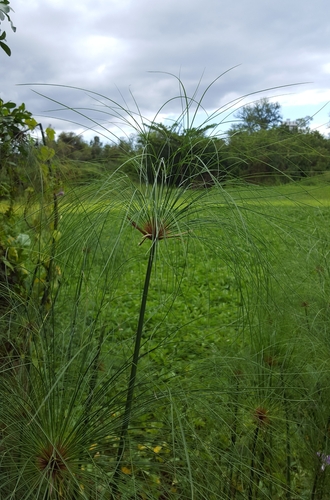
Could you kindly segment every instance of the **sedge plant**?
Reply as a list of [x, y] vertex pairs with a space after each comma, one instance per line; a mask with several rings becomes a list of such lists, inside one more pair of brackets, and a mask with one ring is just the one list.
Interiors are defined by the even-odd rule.
[[[207, 118], [200, 127], [195, 123], [206, 93], [189, 95], [179, 79], [180, 93], [168, 103], [178, 101], [182, 107], [174, 127], [158, 127], [143, 117], [138, 107], [133, 111], [99, 94], [88, 93], [104, 113], [134, 127], [141, 140], [135, 155], [114, 173], [83, 187], [67, 186], [64, 196], [49, 198], [50, 214], [48, 218], [43, 197], [39, 213], [35, 204], [25, 211], [28, 221], [37, 216], [44, 234], [31, 247], [29, 300], [13, 310], [7, 328], [29, 340], [29, 356], [19, 355], [12, 363], [1, 363], [1, 490], [2, 499], [174, 499], [235, 499], [326, 498], [328, 445], [327, 430], [330, 412], [325, 390], [328, 372], [327, 341], [327, 258], [329, 246], [326, 231], [315, 241], [313, 223], [318, 220], [313, 207], [295, 205], [285, 208], [273, 202], [281, 199], [281, 188], [261, 189], [232, 178], [230, 172], [221, 172], [221, 144], [212, 123], [219, 120], [220, 112], [230, 113], [232, 104]], [[134, 182], [124, 173], [127, 166], [135, 172]], [[87, 117], [89, 112], [76, 109], [77, 115]], [[41, 275], [51, 263], [52, 274]], [[305, 228], [307, 210], [310, 224]]]

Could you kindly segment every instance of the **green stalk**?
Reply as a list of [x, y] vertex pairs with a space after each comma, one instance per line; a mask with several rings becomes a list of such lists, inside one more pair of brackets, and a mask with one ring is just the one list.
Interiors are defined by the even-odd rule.
[[[238, 417], [238, 400], [240, 392], [239, 381], [240, 383], [240, 375], [241, 374], [237, 373], [235, 379], [236, 377], [236, 389], [234, 395], [234, 417], [233, 424], [231, 430], [231, 447], [232, 455], [234, 455], [236, 444], [237, 437]], [[230, 464], [227, 497], [229, 499], [235, 500], [236, 494], [236, 488], [233, 487], [234, 464], [233, 462]]]
[[[41, 305], [44, 309], [50, 296], [52, 280], [53, 276], [53, 269], [56, 250], [56, 239], [53, 234], [51, 247], [50, 258], [45, 281], [45, 288], [44, 293], [41, 300]], [[59, 218], [58, 202], [58, 198], [54, 191], [53, 198], [53, 228], [54, 232], [58, 230]], [[48, 168], [48, 172], [50, 181], [54, 180], [53, 179], [53, 172], [51, 162], [49, 159], [46, 162]], [[41, 123], [36, 126], [39, 126], [42, 136], [44, 146], [48, 146], [47, 145], [46, 137]]]
[[[321, 469], [322, 462], [322, 458], [320, 455], [318, 462], [318, 467], [314, 478], [311, 496], [311, 500], [317, 499], [318, 498], [323, 499], [324, 483], [325, 475], [325, 471]], [[330, 417], [329, 417], [326, 425], [324, 434], [323, 443], [320, 449], [324, 451], [325, 447], [327, 439], [327, 430], [329, 429], [330, 421]]]
[[[53, 274], [54, 261], [56, 252], [56, 239], [54, 235], [52, 237], [52, 242], [51, 246], [49, 262], [46, 275], [45, 282], [45, 289], [41, 301], [41, 306], [43, 309], [46, 305], [50, 297], [51, 289]], [[57, 196], [54, 192], [53, 199], [53, 207], [54, 233], [58, 228], [59, 215], [58, 210], [58, 203]]]
[[282, 369], [281, 367], [281, 373], [280, 373], [283, 390], [284, 402], [283, 400], [285, 414], [286, 432], [286, 480], [287, 484], [286, 499], [289, 500], [291, 499], [291, 454], [290, 431], [290, 425], [289, 414], [288, 401], [285, 386], [286, 388]]
[[251, 456], [252, 454], [251, 465], [250, 476], [248, 492], [248, 500], [252, 500], [253, 496], [254, 483], [255, 461], [256, 448], [258, 439], [259, 431], [259, 426], [257, 425], [255, 429], [252, 446], [252, 451]]
[[150, 251], [149, 256], [141, 302], [139, 318], [136, 335], [134, 351], [131, 366], [131, 371], [128, 386], [125, 409], [123, 417], [119, 444], [118, 448], [116, 465], [112, 482], [113, 489], [112, 490], [112, 497], [115, 498], [118, 488], [118, 480], [120, 472], [120, 467], [125, 448], [125, 444], [128, 428], [130, 422], [137, 370], [141, 342], [144, 324], [144, 319], [148, 295], [149, 288], [152, 269], [156, 249], [157, 239], [153, 239]]

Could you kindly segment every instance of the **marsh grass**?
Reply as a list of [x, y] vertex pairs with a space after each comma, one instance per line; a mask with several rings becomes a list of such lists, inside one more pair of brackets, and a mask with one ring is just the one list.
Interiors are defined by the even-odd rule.
[[[330, 477], [323, 457], [330, 454], [328, 436], [330, 415], [328, 318], [329, 308], [329, 266], [328, 209], [322, 204], [328, 193], [326, 187], [294, 185], [264, 189], [228, 180], [224, 188], [202, 162], [198, 167], [214, 181], [211, 189], [191, 189], [195, 179], [173, 188], [168, 181], [169, 169], [163, 159], [152, 157], [154, 172], [150, 183], [150, 149], [133, 159], [140, 182], [132, 183], [120, 169], [100, 181], [67, 190], [65, 196], [57, 199], [55, 228], [53, 192], [44, 192], [23, 211], [30, 228], [31, 242], [27, 299], [17, 297], [7, 288], [13, 306], [0, 320], [15, 350], [1, 352], [1, 498], [6, 499], [198, 499], [326, 499]], [[134, 122], [137, 129], [149, 136], [138, 107], [134, 112], [94, 94], [104, 104], [106, 112]], [[203, 107], [195, 94], [190, 99], [180, 81], [181, 94], [176, 98], [184, 104], [180, 118], [185, 126], [193, 126], [196, 106]], [[53, 272], [47, 276], [51, 260]]]

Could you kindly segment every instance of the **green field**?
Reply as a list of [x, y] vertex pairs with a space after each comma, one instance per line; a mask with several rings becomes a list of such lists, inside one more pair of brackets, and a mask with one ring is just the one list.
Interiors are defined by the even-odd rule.
[[[109, 181], [67, 192], [59, 201], [55, 232], [51, 201], [32, 204], [21, 223], [22, 232], [30, 235], [26, 300], [10, 294], [11, 308], [2, 316], [3, 344], [12, 346], [3, 353], [1, 387], [3, 403], [1, 413], [3, 441], [1, 452], [3, 467], [1, 499], [196, 499], [329, 499], [330, 483], [328, 464], [330, 453], [329, 316], [330, 312], [329, 259], [330, 185], [299, 183], [273, 187], [227, 185], [205, 190], [187, 190], [181, 196], [175, 188], [140, 190]], [[142, 330], [133, 398], [129, 414], [125, 410], [128, 383], [140, 316]], [[152, 243], [156, 246], [144, 316], [141, 321], [141, 300]], [[150, 217], [167, 224], [156, 241], [141, 233]], [[121, 437], [125, 445], [118, 457]]]

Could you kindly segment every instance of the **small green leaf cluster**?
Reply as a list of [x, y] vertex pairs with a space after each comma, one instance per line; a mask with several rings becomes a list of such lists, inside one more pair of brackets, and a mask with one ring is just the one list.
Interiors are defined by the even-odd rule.
[[[0, 179], [1, 191], [4, 192], [4, 187], [7, 186], [7, 198], [14, 198], [23, 193], [24, 190], [32, 186], [35, 191], [40, 191], [40, 183], [48, 183], [47, 177], [52, 177], [50, 163], [55, 153], [54, 149], [51, 146], [54, 139], [55, 131], [49, 127], [44, 131], [41, 124], [36, 121], [31, 112], [27, 110], [24, 103], [18, 105], [11, 101], [5, 102], [0, 99]], [[37, 127], [40, 128], [42, 135], [42, 143], [40, 144], [32, 138], [31, 134]], [[40, 169], [43, 176], [40, 176]]]
[[37, 125], [36, 120], [32, 117], [32, 113], [26, 110], [25, 104], [23, 103], [19, 106], [12, 102], [5, 102], [0, 98], [0, 160], [2, 156], [7, 156], [17, 150], [22, 153], [26, 144], [26, 140], [27, 138], [25, 133], [34, 129]]
[[26, 266], [28, 256], [28, 252], [31, 242], [29, 235], [21, 232], [15, 227], [15, 219], [6, 214], [0, 214], [0, 281], [1, 285], [6, 285], [5, 287], [1, 286], [0, 297], [0, 302], [2, 310], [5, 306], [10, 304], [12, 295], [23, 297], [26, 295], [27, 288], [26, 288], [28, 273]]
[[[12, 30], [15, 32], [16, 28], [13, 24], [9, 15], [9, 11], [13, 10], [9, 5], [9, 0], [1, 0], [0, 3], [0, 24], [6, 17], [9, 22], [10, 22]], [[1, 29], [0, 32], [0, 46], [9, 57], [11, 54], [11, 50], [7, 44], [5, 43], [6, 39], [6, 33], [4, 30], [1, 34]]]
[[[46, 193], [38, 210], [32, 187], [29, 191], [31, 204], [24, 214], [31, 231], [31, 259], [35, 269], [30, 273], [28, 299], [5, 315], [3, 331], [9, 332], [0, 349], [0, 393], [4, 404], [0, 408], [2, 480], [0, 484], [0, 498], [71, 499], [202, 499], [255, 500], [293, 498], [328, 499], [329, 483], [329, 359], [329, 187], [305, 189], [303, 183], [259, 188], [240, 182], [221, 184], [211, 171], [212, 188], [194, 190], [197, 164], [206, 174], [213, 166], [201, 157], [207, 144], [216, 144], [191, 126], [184, 126], [172, 135], [160, 128], [160, 148], [156, 149], [152, 134], [158, 130], [142, 129], [146, 139], [136, 163], [140, 162], [140, 182], [132, 183], [121, 171], [97, 182], [65, 192], [56, 190], [48, 151], [40, 148], [38, 173]], [[9, 272], [19, 257], [19, 250], [29, 250], [29, 237], [18, 225], [11, 235], [9, 224], [4, 235]], [[181, 182], [183, 170], [175, 171], [180, 189], [170, 182], [174, 166], [190, 167], [191, 182]], [[279, 128], [261, 129], [248, 136], [261, 138]], [[61, 147], [80, 146], [73, 135]], [[7, 338], [15, 349], [15, 356], [8, 356]], [[167, 155], [163, 134], [172, 141]], [[100, 141], [94, 140], [94, 152], [101, 150]], [[14, 343], [11, 328], [19, 342]]]

